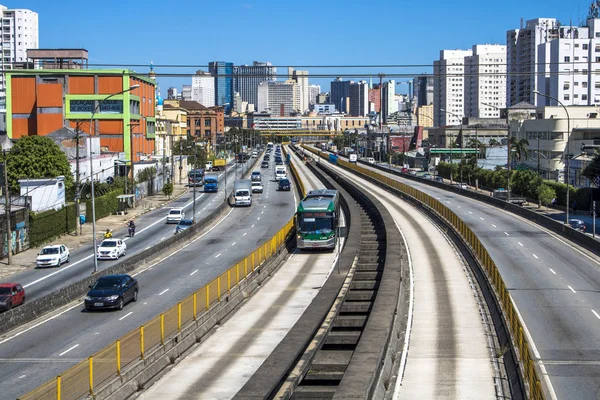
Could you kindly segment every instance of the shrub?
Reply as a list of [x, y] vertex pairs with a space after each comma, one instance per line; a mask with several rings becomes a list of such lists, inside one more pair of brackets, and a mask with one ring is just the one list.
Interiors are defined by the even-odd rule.
[[[117, 196], [123, 194], [122, 190], [114, 190], [102, 196], [95, 198], [95, 212], [96, 220], [105, 217], [114, 213], [118, 210], [118, 201]], [[92, 222], [92, 205], [91, 200], [86, 200], [86, 220]]]
[[49, 241], [75, 229], [76, 229], [76, 210], [75, 203], [70, 203], [58, 211], [54, 210], [43, 211], [39, 213], [29, 212], [29, 238], [31, 247], [35, 247]]

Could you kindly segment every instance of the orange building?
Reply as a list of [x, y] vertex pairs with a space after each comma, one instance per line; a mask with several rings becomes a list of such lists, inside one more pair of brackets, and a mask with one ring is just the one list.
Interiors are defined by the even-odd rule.
[[173, 100], [165, 100], [164, 105], [165, 110], [176, 108], [184, 109], [187, 113], [187, 134], [191, 137], [201, 140], [207, 141], [213, 151], [215, 150], [217, 134], [222, 135], [225, 127], [224, 120], [224, 108], [221, 106], [210, 107], [208, 108], [195, 101]]
[[[35, 135], [44, 136], [66, 126], [100, 137], [102, 152], [125, 152], [125, 159], [129, 160], [132, 153], [130, 145], [133, 138], [133, 161], [139, 161], [143, 155], [151, 155], [154, 150], [155, 126], [155, 82], [151, 79], [141, 76], [130, 70], [64, 70], [15, 70], [7, 73], [7, 133], [10, 138], [17, 139], [22, 137]], [[129, 89], [135, 85], [140, 85], [134, 89]]]

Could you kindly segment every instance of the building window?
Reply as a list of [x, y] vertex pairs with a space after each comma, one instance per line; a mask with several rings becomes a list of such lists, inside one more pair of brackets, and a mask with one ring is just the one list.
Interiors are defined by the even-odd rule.
[[200, 125], [200, 119], [198, 118], [194, 120], [194, 126], [195, 126], [199, 127]]
[[205, 137], [210, 137], [211, 135], [211, 130], [205, 130]]
[[570, 56], [565, 56], [564, 58], [564, 62], [570, 62]]
[[588, 95], [586, 94], [582, 94], [582, 100], [587, 101], [588, 99]]
[[584, 50], [588, 50], [588, 44], [582, 44], [582, 49]]
[[195, 130], [195, 136], [200, 136], [200, 130], [196, 129], [198, 130]]
[[582, 87], [584, 88], [588, 88], [588, 83], [589, 82], [585, 81], [583, 82], [582, 83]]
[[211, 120], [207, 118], [207, 119], [204, 120], [204, 126], [206, 127], [210, 127], [211, 125]]
[[564, 96], [564, 100], [566, 101], [570, 100], [570, 98], [569, 94], [565, 94]]

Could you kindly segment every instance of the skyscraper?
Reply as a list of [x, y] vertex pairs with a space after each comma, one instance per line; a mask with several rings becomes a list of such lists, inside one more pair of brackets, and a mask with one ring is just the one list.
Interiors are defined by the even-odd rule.
[[309, 101], [309, 96], [308, 71], [302, 70], [295, 70], [291, 67], [288, 67], [288, 79], [294, 81], [298, 84], [298, 92], [297, 96], [299, 100], [298, 111], [301, 113], [308, 111], [310, 102]]
[[350, 116], [366, 116], [369, 111], [369, 86], [366, 81], [362, 81], [357, 83], [351, 83], [349, 86], [350, 110]]
[[309, 106], [312, 104], [317, 104], [317, 99], [321, 91], [320, 85], [309, 85], [308, 88], [308, 100]]
[[383, 83], [383, 91], [382, 95], [383, 99], [382, 110], [382, 117], [383, 123], [387, 123], [390, 115], [398, 111], [398, 104], [396, 100], [395, 90], [396, 82], [395, 80], [391, 80]]
[[4, 71], [13, 67], [13, 63], [23, 63], [27, 61], [27, 49], [37, 49], [39, 46], [38, 17], [37, 13], [27, 9], [10, 9], [4, 6], [0, 5], [0, 26], [2, 30], [2, 35], [0, 38], [0, 46], [4, 54], [0, 59], [2, 71], [0, 74], [0, 120], [1, 130], [5, 130], [6, 96], [6, 83]]
[[473, 55], [465, 57], [464, 103], [465, 117], [491, 118], [500, 118], [500, 109], [506, 107], [506, 45], [474, 45], [472, 48]]
[[349, 110], [347, 108], [347, 99], [349, 98], [350, 88], [351, 81], [344, 81], [339, 77], [332, 81], [331, 84], [330, 99], [329, 101], [337, 107], [335, 108], [341, 112], [349, 113]]
[[432, 104], [434, 96], [434, 81], [433, 77], [425, 76], [418, 76], [413, 79], [414, 94], [417, 99], [417, 105], [418, 107]]
[[225, 111], [227, 114], [233, 105], [233, 78], [234, 66], [232, 62], [216, 61], [209, 63], [209, 73], [214, 75], [215, 84], [214, 85], [214, 96], [215, 94], [214, 104], [221, 106], [225, 105]]
[[211, 74], [204, 71], [199, 70], [192, 78], [191, 100], [198, 102], [206, 107], [211, 107], [215, 105], [215, 86], [216, 80]]
[[290, 116], [297, 110], [298, 94], [298, 86], [296, 82], [292, 80], [288, 80], [284, 82], [264, 81], [258, 85], [258, 112], [269, 112], [274, 116]]
[[440, 60], [434, 61], [434, 117], [436, 126], [453, 125], [460, 124], [461, 118], [465, 115], [464, 102], [464, 67], [465, 57], [472, 56], [472, 50], [440, 50]]
[[239, 92], [242, 100], [258, 108], [258, 86], [261, 82], [268, 81], [275, 81], [276, 77], [276, 68], [269, 62], [260, 62], [254, 61], [252, 66], [245, 65], [234, 67], [234, 91]]

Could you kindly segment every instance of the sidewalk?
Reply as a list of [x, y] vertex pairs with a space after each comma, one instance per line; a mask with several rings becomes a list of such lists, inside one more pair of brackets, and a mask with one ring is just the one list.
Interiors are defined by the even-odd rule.
[[[165, 206], [185, 194], [189, 190], [185, 184], [178, 184], [176, 179], [170, 200], [161, 193], [141, 199], [126, 215], [111, 215], [96, 221], [96, 230], [97, 238], [101, 238], [103, 232], [109, 229], [115, 231], [125, 226], [126, 222], [132, 219], [134, 220], [139, 216], [155, 209]], [[12, 265], [7, 265], [7, 259], [0, 260], [0, 279], [4, 278], [27, 268], [33, 268], [35, 265], [35, 261], [40, 250], [43, 246], [32, 248], [12, 256]], [[47, 243], [59, 244], [63, 244], [72, 251], [77, 248], [86, 245], [91, 245], [92, 241], [92, 223], [85, 223], [82, 227], [82, 235], [78, 236], [73, 232], [64, 235]]]

